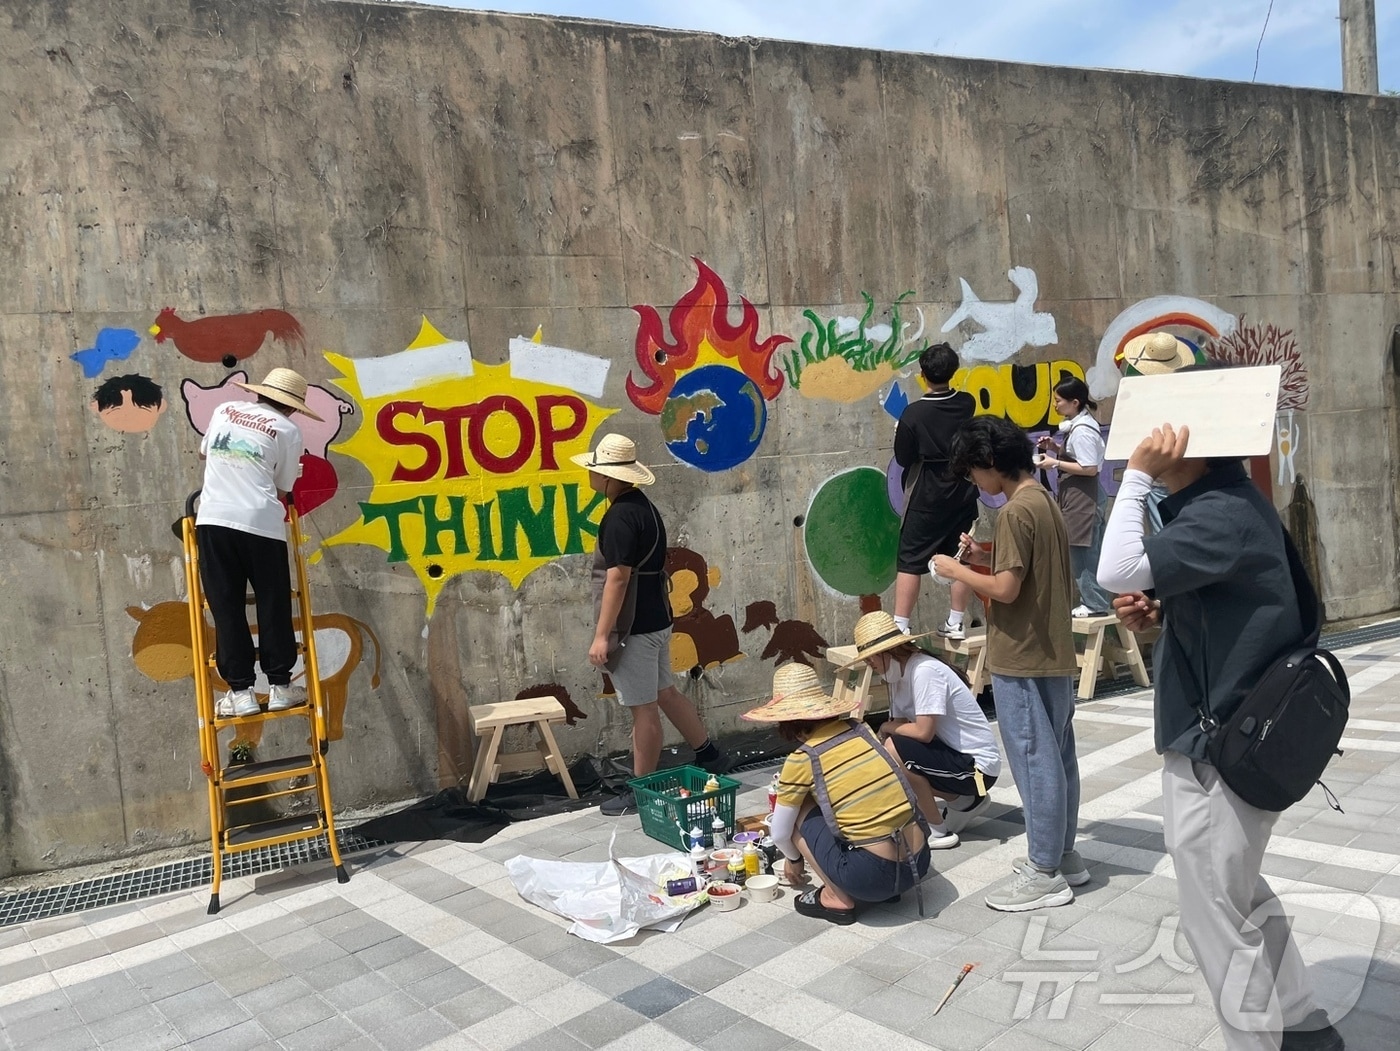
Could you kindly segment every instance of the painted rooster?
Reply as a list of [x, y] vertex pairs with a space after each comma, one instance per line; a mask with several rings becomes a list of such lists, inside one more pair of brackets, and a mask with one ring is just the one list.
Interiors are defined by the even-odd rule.
[[305, 334], [299, 322], [284, 310], [267, 309], [249, 313], [209, 316], [190, 321], [182, 320], [171, 307], [162, 309], [149, 331], [158, 344], [172, 338], [180, 353], [191, 360], [204, 363], [220, 363], [229, 368], [258, 352], [268, 334], [290, 347], [305, 351]]

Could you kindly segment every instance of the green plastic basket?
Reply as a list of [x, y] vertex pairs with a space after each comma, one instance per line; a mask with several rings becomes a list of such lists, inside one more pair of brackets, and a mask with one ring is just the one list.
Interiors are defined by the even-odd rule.
[[[688, 850], [688, 837], [681, 832], [697, 825], [703, 830], [705, 846], [712, 846], [711, 826], [716, 811], [731, 835], [735, 827], [736, 796], [741, 782], [718, 774], [720, 789], [706, 793], [703, 788], [712, 775], [705, 770], [692, 766], [682, 766], [631, 779], [628, 783], [634, 794], [643, 830], [650, 837], [682, 851]], [[690, 793], [686, 799], [677, 794], [682, 787]]]

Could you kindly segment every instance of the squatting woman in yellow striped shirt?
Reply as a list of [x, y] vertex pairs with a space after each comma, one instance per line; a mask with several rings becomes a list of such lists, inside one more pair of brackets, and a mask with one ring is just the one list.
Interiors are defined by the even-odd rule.
[[743, 714], [748, 721], [776, 724], [779, 735], [799, 745], [783, 766], [770, 832], [785, 857], [785, 875], [793, 885], [804, 883], [809, 866], [824, 886], [809, 890], [795, 899], [796, 911], [843, 925], [854, 922], [859, 902], [883, 902], [906, 891], [927, 873], [930, 855], [924, 823], [903, 773], [864, 725], [848, 718], [850, 703], [837, 701], [822, 689], [813, 668], [796, 662], [777, 669], [773, 682], [773, 697], [767, 704]]

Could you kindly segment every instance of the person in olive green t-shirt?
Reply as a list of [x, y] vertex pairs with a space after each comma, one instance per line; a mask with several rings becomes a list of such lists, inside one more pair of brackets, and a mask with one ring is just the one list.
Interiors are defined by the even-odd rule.
[[1080, 790], [1072, 717], [1074, 710], [1073, 683], [1077, 668], [1070, 618], [1072, 584], [1068, 539], [1062, 515], [1052, 496], [1035, 480], [1030, 439], [1014, 424], [1002, 418], [979, 416], [962, 427], [952, 445], [952, 471], [967, 476], [984, 491], [1009, 498], [1000, 511], [991, 552], [964, 536], [968, 559], [992, 568], [988, 577], [947, 556], [936, 556], [933, 568], [940, 577], [968, 582], [989, 598], [987, 652], [1004, 751], [1023, 801], [1029, 856], [1016, 864], [1017, 878], [1009, 889], [987, 895], [986, 903], [996, 910], [1018, 912], [1069, 903], [1075, 897], [1071, 888], [1090, 879], [1075, 846]]

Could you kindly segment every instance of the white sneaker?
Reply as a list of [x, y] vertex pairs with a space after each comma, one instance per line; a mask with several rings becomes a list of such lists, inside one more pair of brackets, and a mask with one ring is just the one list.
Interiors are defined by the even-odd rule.
[[990, 806], [990, 794], [985, 794], [966, 809], [960, 809], [948, 807], [945, 814], [945, 825], [951, 830], [960, 830], [964, 828], [974, 819], [981, 816]]
[[941, 835], [933, 830], [928, 837], [928, 845], [931, 850], [939, 850], [955, 848], [960, 844], [960, 837], [955, 833], [947, 830]]
[[954, 625], [946, 621], [936, 629], [936, 634], [940, 637], [955, 641], [961, 641], [966, 639], [965, 627], [961, 625]]
[[242, 690], [230, 690], [221, 697], [216, 704], [215, 714], [217, 718], [228, 718], [252, 716], [261, 714], [261, 709], [251, 688]]
[[307, 701], [307, 694], [304, 687], [288, 685], [270, 685], [268, 712], [283, 711], [304, 705]]

